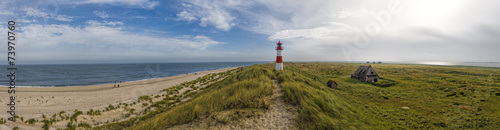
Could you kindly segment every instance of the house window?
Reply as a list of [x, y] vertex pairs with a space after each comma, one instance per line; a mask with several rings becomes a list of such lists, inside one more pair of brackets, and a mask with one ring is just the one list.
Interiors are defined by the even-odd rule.
[[374, 74], [373, 70], [371, 73], [372, 74]]

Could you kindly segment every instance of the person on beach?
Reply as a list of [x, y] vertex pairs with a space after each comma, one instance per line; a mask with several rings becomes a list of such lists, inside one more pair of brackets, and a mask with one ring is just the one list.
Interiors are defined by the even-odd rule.
[[116, 87], [116, 80], [114, 83], [114, 87]]
[[117, 86], [119, 89], [120, 86], [121, 80]]

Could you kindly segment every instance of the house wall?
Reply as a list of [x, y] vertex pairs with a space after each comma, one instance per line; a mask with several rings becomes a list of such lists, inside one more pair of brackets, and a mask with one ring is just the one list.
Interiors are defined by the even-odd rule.
[[368, 82], [366, 81], [373, 82], [376, 78], [378, 80], [379, 77], [377, 76], [370, 76], [372, 77], [368, 76], [364, 79], [366, 80], [362, 82]]
[[379, 76], [374, 76], [360, 77], [355, 76], [351, 75], [351, 78], [359, 80], [363, 82], [371, 82], [375, 80], [376, 78], [378, 81]]

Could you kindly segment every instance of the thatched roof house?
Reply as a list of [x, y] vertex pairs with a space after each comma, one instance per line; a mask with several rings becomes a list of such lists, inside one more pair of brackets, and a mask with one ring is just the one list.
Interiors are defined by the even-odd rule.
[[333, 89], [337, 89], [338, 85], [335, 81], [331, 80], [330, 79], [327, 83], [327, 86]]
[[377, 82], [379, 77], [378, 75], [373, 68], [372, 68], [370, 64], [369, 66], [360, 66], [352, 75], [351, 73], [351, 78], [359, 80], [363, 82]]

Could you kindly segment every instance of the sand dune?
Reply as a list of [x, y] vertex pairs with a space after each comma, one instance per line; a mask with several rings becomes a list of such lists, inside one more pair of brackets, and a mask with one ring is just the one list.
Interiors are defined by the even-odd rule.
[[[207, 74], [222, 72], [237, 68], [233, 67], [234, 68], [229, 68], [200, 72], [196, 74], [183, 75], [154, 79], [121, 83], [119, 88], [113, 87], [113, 84], [97, 85], [88, 86], [66, 87], [38, 88], [16, 88], [16, 115], [23, 117], [26, 120], [30, 118], [41, 118], [43, 113], [48, 116], [61, 112], [60, 111], [70, 112], [77, 109], [85, 112], [90, 109], [101, 110], [111, 104], [126, 103], [137, 101], [138, 97], [144, 95], [150, 95], [158, 93], [162, 90], [184, 82], [194, 80]], [[0, 108], [0, 117], [5, 119], [11, 116], [6, 112], [8, 108], [6, 104], [8, 103], [10, 95], [7, 94], [7, 88], [3, 86], [0, 90], [0, 103], [3, 104]], [[27, 125], [19, 120], [15, 123], [10, 121], [1, 128]], [[33, 126], [33, 128], [39, 128], [39, 126]], [[121, 116], [119, 115], [108, 115], [111, 116]]]

